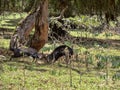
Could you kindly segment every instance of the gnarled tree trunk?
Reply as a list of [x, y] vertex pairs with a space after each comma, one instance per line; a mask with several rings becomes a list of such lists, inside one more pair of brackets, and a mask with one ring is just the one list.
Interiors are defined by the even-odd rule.
[[[38, 8], [27, 16], [19, 25], [16, 30], [16, 31], [12, 37], [10, 43], [10, 51], [11, 49], [14, 53], [15, 55], [17, 50], [17, 53], [20, 53], [20, 51], [23, 51], [23, 54], [24, 52], [23, 49], [25, 48], [21, 46], [26, 46], [28, 42], [28, 38], [30, 37], [28, 37], [30, 33], [34, 27], [35, 25], [35, 31], [30, 43], [29, 42], [30, 46], [29, 44], [30, 47], [27, 48], [28, 52], [32, 47], [33, 51], [34, 51], [34, 50], [39, 51], [45, 44], [47, 40], [48, 36], [48, 0], [44, 0], [40, 1], [40, 4]], [[32, 50], [30, 50], [31, 51], [32, 53]]]
[[48, 1], [46, 0], [42, 2], [38, 10], [39, 13], [36, 14], [35, 25], [35, 32], [31, 41], [30, 47], [36, 49], [38, 51], [44, 46], [48, 38]]
[[23, 46], [27, 44], [28, 36], [34, 27], [35, 25], [35, 16], [37, 13], [38, 12], [33, 12], [29, 14], [25, 19], [21, 21], [18, 27], [17, 27], [15, 32], [11, 38], [10, 43], [10, 50], [12, 50], [12, 51], [17, 48], [21, 46], [22, 44]]

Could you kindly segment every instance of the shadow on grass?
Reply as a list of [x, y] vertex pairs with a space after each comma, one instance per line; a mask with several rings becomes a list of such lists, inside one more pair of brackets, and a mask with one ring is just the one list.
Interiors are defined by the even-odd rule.
[[[30, 71], [34, 71], [45, 72], [52, 70], [51, 69], [50, 67], [54, 66], [51, 64], [41, 63], [43, 64], [38, 64], [27, 58], [28, 59], [22, 58], [23, 59], [18, 58], [16, 59], [10, 60], [0, 61], [0, 66], [1, 64], [5, 65], [4, 64], [10, 67], [10, 71], [14, 71], [15, 68], [15, 70], [19, 68], [24, 70], [25, 69]], [[109, 68], [119, 68], [120, 66], [120, 56], [107, 56], [97, 55], [96, 57], [100, 62], [99, 66], [97, 66], [98, 68], [95, 68], [97, 71], [99, 67], [104, 66], [103, 67], [103, 68], [107, 66], [105, 66], [106, 64], [105, 65], [107, 59], [108, 61], [109, 62], [113, 65]], [[70, 68], [70, 65], [65, 65], [67, 64], [58, 63], [60, 64], [56, 64], [60, 67], [64, 67], [62, 68], [70, 69], [75, 72], [81, 75], [85, 74], [86, 73], [90, 71], [88, 70], [89, 71], [84, 70], [84, 72], [81, 68], [81, 70], [76, 66], [73, 67], [72, 65]], [[89, 66], [90, 66], [92, 65], [93, 67], [93, 64], [91, 64], [89, 63]], [[87, 63], [82, 63], [81, 61], [81, 64], [85, 64]], [[76, 62], [74, 63], [78, 63], [80, 62]], [[45, 68], [48, 67], [50, 68]], [[90, 68], [91, 68], [91, 67], [87, 67]], [[95, 66], [97, 65], [94, 65]]]
[[11, 28], [15, 28], [22, 18], [19, 18], [15, 19], [7, 19], [6, 18], [5, 23], [1, 24], [1, 26], [9, 30]]
[[104, 68], [106, 64], [106, 61], [111, 63], [112, 64], [111, 67], [114, 68], [119, 68], [120, 66], [120, 56], [114, 55], [116, 56], [110, 55], [109, 56], [103, 55], [105, 56], [98, 54], [97, 53], [96, 57], [98, 60], [98, 64], [97, 64], [99, 69], [100, 66], [100, 68]]
[[41, 66], [45, 66], [48, 64], [39, 64], [32, 62], [31, 63], [28, 59], [27, 61], [22, 60], [18, 60], [14, 59], [15, 60], [8, 60], [0, 61], [0, 64], [6, 65], [11, 68], [9, 68], [10, 71], [14, 71], [14, 67], [16, 69], [25, 69], [30, 71], [34, 71], [45, 72], [50, 70], [48, 69], [44, 68], [46, 69], [41, 68]]
[[2, 27], [7, 27], [7, 29], [11, 28], [15, 28], [13, 27], [17, 26], [11, 23], [7, 23], [9, 24], [2, 24]]
[[22, 18], [19, 18], [15, 19], [7, 19], [6, 23], [12, 23], [10, 24], [15, 25], [20, 22], [21, 19], [24, 19]]
[[14, 29], [6, 28], [0, 27], [0, 32], [4, 32], [2, 33], [9, 32], [13, 32]]
[[14, 31], [13, 32], [14, 29], [2, 28], [0, 28], [0, 37], [2, 37], [4, 39], [11, 39], [11, 37]]
[[77, 73], [82, 75], [84, 73], [74, 67], [68, 67], [67, 65], [59, 64], [59, 67], [70, 68], [71, 70], [76, 72]]

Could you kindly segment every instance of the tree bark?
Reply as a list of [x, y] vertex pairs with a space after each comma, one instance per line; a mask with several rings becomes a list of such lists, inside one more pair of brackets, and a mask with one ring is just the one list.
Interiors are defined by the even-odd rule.
[[10, 41], [10, 50], [12, 50], [21, 46], [22, 45], [26, 45], [27, 43], [28, 36], [34, 27], [35, 23], [35, 16], [37, 12], [32, 12], [32, 13], [28, 15], [25, 19], [20, 22], [18, 27], [17, 27], [15, 32], [12, 37]]
[[32, 38], [31, 42], [30, 47], [36, 49], [38, 51], [44, 46], [48, 38], [48, 0], [43, 0], [43, 1], [40, 6], [38, 10], [39, 13], [36, 14], [35, 25], [35, 32]]
[[35, 30], [34, 34], [32, 38], [29, 46], [31, 46], [27, 48], [29, 49], [28, 50], [30, 49], [28, 48], [32, 48], [38, 51], [44, 46], [47, 40], [48, 36], [48, 0], [42, 0], [37, 10], [32, 12], [33, 13], [31, 13], [21, 22], [17, 28], [15, 33], [13, 35], [10, 42], [10, 50], [14, 51], [13, 52], [17, 50], [15, 49], [19, 49], [19, 51], [23, 51], [21, 50], [21, 46], [23, 50], [23, 46], [26, 46], [28, 42], [28, 38], [30, 37], [28, 37], [30, 33], [34, 27], [35, 25]]

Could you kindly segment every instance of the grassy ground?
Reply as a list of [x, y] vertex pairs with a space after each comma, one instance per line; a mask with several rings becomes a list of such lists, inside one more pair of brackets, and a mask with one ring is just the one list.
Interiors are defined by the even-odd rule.
[[[95, 43], [91, 45], [74, 44], [69, 41], [63, 43], [67, 44], [65, 45], [73, 46], [74, 52], [74, 56], [72, 60], [71, 64], [67, 65], [64, 61], [64, 58], [63, 58], [54, 64], [49, 65], [47, 64], [38, 64], [34, 63], [30, 57], [22, 57], [17, 59], [13, 59], [12, 61], [9, 60], [10, 56], [5, 56], [7, 57], [0, 56], [0, 90], [120, 90], [120, 48], [116, 46], [115, 47], [107, 45], [100, 45], [97, 43]], [[3, 28], [7, 28], [8, 32], [4, 32], [5, 36], [4, 37], [3, 32], [0, 31], [1, 35], [0, 38], [1, 42], [0, 43], [0, 47], [3, 48], [8, 49], [9, 47], [9, 43], [10, 39], [9, 37], [7, 38], [8, 35], [13, 33], [14, 30], [17, 24], [22, 18], [26, 16], [25, 12], [20, 14], [14, 13], [7, 13], [3, 16], [0, 16], [0, 27]], [[109, 32], [111, 34], [106, 36], [106, 32], [96, 33], [98, 34], [94, 33], [95, 34], [85, 31], [72, 31], [74, 30], [70, 31], [70, 34], [74, 36], [85, 36], [97, 38], [101, 38], [106, 39], [106, 38], [113, 39], [120, 39], [120, 35], [118, 34], [113, 34], [113, 32]], [[41, 49], [41, 52], [48, 53], [49, 53], [56, 47], [62, 44], [57, 42], [54, 45], [49, 42]], [[85, 22], [85, 24], [89, 24], [89, 22]], [[10, 33], [9, 30], [9, 29], [13, 30]], [[100, 64], [97, 66], [98, 61]], [[77, 53], [78, 57], [76, 56], [75, 56]], [[91, 20], [95, 22], [93, 19]], [[95, 23], [92, 24], [96, 25]]]
[[108, 77], [106, 74], [106, 69], [95, 69], [95, 66], [92, 66], [91, 63], [88, 67], [88, 69], [86, 68], [84, 63], [80, 63], [75, 61], [72, 62], [71, 67], [71, 69], [69, 65], [68, 66], [65, 64], [61, 62], [57, 62], [56, 64], [50, 65], [38, 65], [31, 62], [31, 59], [27, 58], [18, 58], [20, 59], [15, 59], [12, 61], [7, 61], [1, 62], [0, 67], [4, 69], [1, 70], [0, 79], [0, 89], [3, 90], [112, 90], [119, 90], [120, 88], [120, 83], [119, 79], [117, 79], [113, 80], [113, 77], [116, 70], [119, 70], [119, 68], [113, 69], [109, 68], [108, 73]]
[[97, 33], [88, 32], [90, 31], [87, 32], [82, 30], [79, 31], [70, 31], [70, 34], [73, 36], [77, 36], [82, 37], [80, 36], [85, 37], [95, 38], [102, 39], [118, 39], [119, 40], [120, 39], [120, 35], [118, 34], [113, 34], [116, 32], [112, 31], [114, 32], [110, 31], [104, 31], [100, 33], [95, 32]]
[[15, 29], [15, 28], [19, 23], [20, 20], [24, 18], [27, 14], [25, 13], [18, 13], [20, 14], [16, 13], [10, 12], [6, 12], [0, 16], [0, 27], [3, 28], [11, 29]]

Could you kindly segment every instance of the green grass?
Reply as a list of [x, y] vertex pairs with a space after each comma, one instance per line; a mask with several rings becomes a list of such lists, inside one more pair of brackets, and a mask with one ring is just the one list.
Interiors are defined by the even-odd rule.
[[0, 47], [7, 48], [8, 50], [9, 46], [10, 39], [0, 39]]
[[94, 33], [88, 31], [78, 30], [76, 31], [69, 31], [69, 32], [72, 36], [81, 37], [95, 38], [104, 39], [116, 39], [120, 40], [120, 34], [114, 34], [114, 30], [113, 32], [109, 31], [105, 32], [105, 31], [100, 33], [96, 33], [98, 32]]
[[24, 18], [27, 14], [25, 13], [16, 13], [8, 12], [3, 13], [5, 14], [0, 15], [0, 28], [6, 28], [11, 29], [15, 29], [20, 20]]
[[[13, 63], [9, 62], [8, 63], [4, 63], [2, 64], [4, 69], [3, 70], [5, 71], [0, 74], [0, 76], [1, 86], [2, 90], [10, 90], [8, 89], [16, 90], [20, 90], [24, 89], [29, 90], [57, 90], [55, 89], [60, 90], [64, 89], [67, 90], [85, 90], [98, 90], [98, 88], [101, 90], [105, 90], [114, 89], [119, 90], [120, 88], [119, 83], [120, 82], [116, 81], [114, 86], [114, 83], [112, 86], [108, 85], [106, 85], [105, 79], [100, 77], [97, 73], [98, 71], [93, 70], [95, 71], [89, 70], [91, 71], [87, 72], [84, 70], [80, 69], [81, 72], [83, 73], [80, 79], [80, 74], [72, 70], [72, 86], [70, 86], [70, 69], [68, 68], [61, 67], [58, 65], [57, 64], [53, 65], [41, 65], [37, 66], [34, 64], [28, 64], [12, 62]], [[109, 84], [112, 84], [112, 82], [109, 82]], [[115, 87], [117, 84], [119, 87]]]
[[[92, 45], [83, 45], [79, 44], [79, 45], [71, 43], [70, 41], [66, 41], [65, 44], [69, 46], [73, 46], [74, 52], [74, 54], [78, 54], [78, 60], [80, 61], [76, 61], [76, 58], [74, 57], [71, 64], [71, 68], [70, 70], [70, 65], [67, 66], [63, 60], [61, 60], [52, 65], [41, 64], [39, 65], [34, 63], [31, 58], [27, 57], [25, 58], [21, 58], [13, 59], [12, 61], [8, 61], [10, 56], [6, 56], [7, 58], [5, 61], [0, 55], [0, 90], [120, 90], [120, 81], [119, 76], [113, 80], [113, 76], [115, 76], [116, 72], [119, 72], [120, 68], [120, 61], [119, 63], [120, 57], [120, 48], [118, 47], [114, 47], [106, 45], [100, 45], [96, 43]], [[15, 29], [16, 26], [19, 21], [26, 16], [26, 13], [20, 13], [22, 14], [14, 13], [8, 13], [6, 12], [4, 16], [0, 15], [0, 27], [5, 28], [11, 29]], [[107, 32], [107, 36], [104, 31], [100, 33], [92, 33], [87, 31], [81, 30], [79, 30], [74, 31], [70, 31], [70, 34], [77, 37], [81, 36], [84, 37], [100, 38], [105, 39], [120, 39], [120, 35], [116, 34], [113, 33], [115, 32]], [[45, 53], [49, 53], [53, 51], [55, 47], [56, 47], [62, 44], [63, 43], [49, 43], [49, 42], [39, 51]], [[81, 23], [83, 20], [86, 25], [92, 25], [96, 26], [100, 24], [100, 23], [96, 21], [95, 17], [90, 19], [90, 21], [87, 20], [85, 16], [81, 16], [81, 20], [82, 21], [78, 20], [77, 23]], [[113, 66], [109, 66], [109, 63], [108, 65], [108, 69], [107, 71], [106, 69], [106, 65], [104, 68], [98, 69], [97, 66], [97, 62], [99, 61], [103, 61], [103, 65], [106, 61], [107, 59], [111, 65], [111, 62]], [[0, 47], [2, 47], [8, 49], [9, 47], [9, 43], [10, 39], [5, 39], [1, 37], [0, 40]], [[86, 59], [88, 63], [88, 67], [86, 67]], [[107, 72], [108, 70], [108, 77], [110, 78], [107, 78]], [[74, 20], [78, 19], [77, 16]], [[108, 84], [106, 84], [106, 83], [108, 79]], [[70, 77], [70, 73], [71, 71], [71, 75]]]
[[[71, 72], [72, 74], [72, 85], [71, 87], [70, 78], [70, 68], [66, 67], [66, 63], [65, 65], [62, 61], [58, 62], [57, 62], [53, 65], [37, 65], [34, 63], [30, 61], [33, 61], [29, 58], [23, 58], [13, 59], [13, 61], [8, 61], [4, 62], [4, 61], [0, 64], [3, 69], [1, 72], [0, 77], [0, 82], [2, 90], [9, 90], [10, 88], [13, 90], [22, 90], [23, 88], [26, 90], [69, 90], [111, 90], [109, 89], [115, 90], [120, 90], [119, 79], [113, 80], [111, 80], [114, 75], [119, 69], [120, 67], [114, 68], [109, 67], [109, 77], [108, 81], [109, 83], [110, 84], [106, 85], [106, 68], [100, 69], [96, 69], [96, 63], [97, 59], [96, 56], [101, 55], [100, 57], [104, 59], [105, 58], [109, 59], [106, 56], [106, 55], [111, 56], [115, 56], [110, 59], [117, 60], [116, 56], [119, 56], [120, 54], [119, 50], [115, 49], [103, 48], [89, 48], [89, 49], [83, 46], [78, 46], [74, 45], [74, 47], [75, 53], [79, 53], [79, 60], [81, 60], [81, 62], [75, 61], [73, 61], [71, 66], [72, 66]], [[46, 44], [44, 48], [40, 51], [42, 51], [45, 53], [50, 53], [53, 49], [59, 45], [57, 43], [55, 47], [51, 46], [51, 44]], [[89, 71], [85, 71], [87, 70], [85, 63], [85, 62], [82, 63], [85, 59], [86, 57], [88, 60], [92, 60], [92, 64], [91, 62], [88, 67]], [[86, 51], [90, 53], [85, 57], [84, 58], [85, 54], [84, 54]], [[80, 75], [78, 72], [79, 70], [81, 73]], [[18, 62], [20, 61], [25, 61], [23, 62]], [[102, 72], [103, 74], [100, 73]], [[92, 59], [91, 57], [92, 55]], [[104, 74], [105, 72], [105, 76]]]
[[101, 24], [101, 22], [99, 22], [98, 18], [97, 20], [97, 16], [92, 17], [85, 15], [87, 16], [83, 15], [80, 15], [80, 17], [77, 16], [73, 18], [71, 17], [67, 19], [73, 21], [73, 23], [79, 24], [83, 24], [87, 26], [97, 26]]

